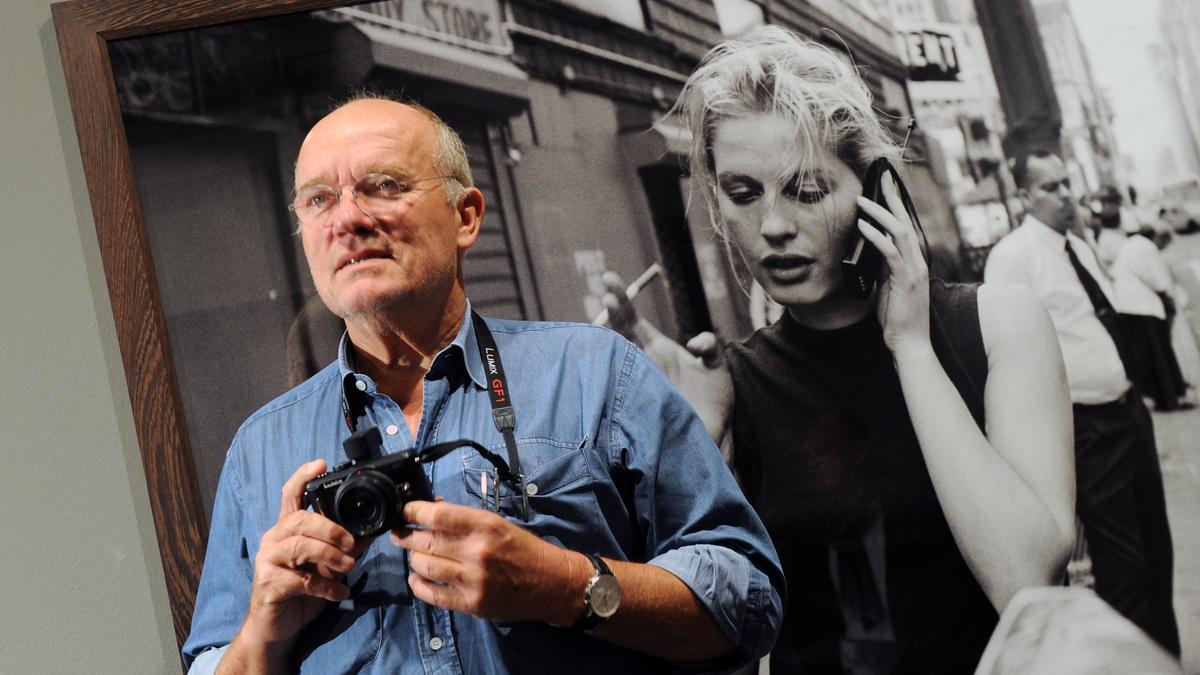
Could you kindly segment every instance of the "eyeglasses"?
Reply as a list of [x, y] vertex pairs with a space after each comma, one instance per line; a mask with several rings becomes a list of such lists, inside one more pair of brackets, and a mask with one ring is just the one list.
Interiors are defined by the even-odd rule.
[[[375, 219], [389, 215], [409, 196], [417, 194], [416, 185], [437, 180], [449, 179], [458, 180], [455, 176], [442, 175], [411, 179], [396, 177], [388, 174], [377, 173], [366, 175], [351, 188], [351, 200], [368, 217]], [[321, 185], [309, 185], [299, 190], [289, 208], [295, 213], [302, 226], [321, 229], [330, 225], [344, 189]]]

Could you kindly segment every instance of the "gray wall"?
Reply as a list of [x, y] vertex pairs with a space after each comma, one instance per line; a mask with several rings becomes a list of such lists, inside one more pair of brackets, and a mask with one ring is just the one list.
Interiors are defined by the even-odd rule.
[[5, 0], [0, 30], [0, 301], [0, 466], [6, 476], [0, 498], [0, 673], [108, 673], [179, 672], [165, 587], [108, 297], [47, 0]]

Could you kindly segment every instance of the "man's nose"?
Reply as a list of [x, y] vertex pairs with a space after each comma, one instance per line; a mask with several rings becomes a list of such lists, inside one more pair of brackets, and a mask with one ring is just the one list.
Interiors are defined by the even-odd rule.
[[352, 188], [346, 187], [339, 194], [339, 199], [332, 212], [330, 225], [334, 235], [359, 233], [364, 230], [374, 229], [378, 224], [374, 217], [367, 212], [357, 201], [357, 195]]

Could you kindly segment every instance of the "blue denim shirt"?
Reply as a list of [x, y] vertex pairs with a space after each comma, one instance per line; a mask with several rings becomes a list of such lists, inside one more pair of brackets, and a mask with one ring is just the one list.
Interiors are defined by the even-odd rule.
[[[693, 410], [641, 351], [609, 330], [593, 326], [488, 320], [502, 358], [517, 419], [516, 436], [530, 491], [530, 521], [524, 524], [511, 487], [502, 485], [501, 513], [554, 544], [615, 559], [650, 563], [671, 572], [688, 586], [738, 650], [735, 658], [697, 666], [724, 669], [763, 655], [774, 645], [781, 619], [784, 582], [777, 555], [758, 517], [748, 504]], [[380, 536], [347, 577], [351, 598], [325, 611], [300, 634], [296, 647], [301, 673], [615, 673], [662, 672], [673, 665], [574, 631], [532, 622], [504, 624], [438, 608], [413, 598], [407, 585], [408, 553]], [[210, 672], [241, 625], [248, 607], [254, 560], [262, 536], [277, 520], [282, 485], [302, 463], [323, 457], [331, 467], [346, 461], [341, 442], [350, 434], [341, 411], [341, 378], [351, 373], [348, 338], [342, 338], [338, 361], [254, 413], [236, 433], [221, 474], [192, 628], [182, 652], [191, 672]], [[474, 439], [507, 458], [503, 438], [494, 425], [470, 314], [453, 341], [435, 359], [424, 381], [424, 403], [417, 438], [413, 438], [400, 408], [365, 375], [353, 373], [370, 402], [359, 428], [375, 425], [383, 432], [385, 453], [461, 438]], [[471, 448], [462, 448], [425, 467], [435, 494], [457, 504], [481, 506], [481, 474], [491, 466]]]

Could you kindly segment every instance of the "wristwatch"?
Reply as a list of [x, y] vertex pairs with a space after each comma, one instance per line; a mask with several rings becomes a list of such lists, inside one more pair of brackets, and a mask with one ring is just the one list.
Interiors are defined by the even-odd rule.
[[614, 614], [619, 608], [621, 597], [621, 590], [618, 580], [600, 556], [595, 554], [587, 554], [597, 573], [589, 579], [584, 591], [584, 613], [571, 628], [582, 631], [590, 631]]

